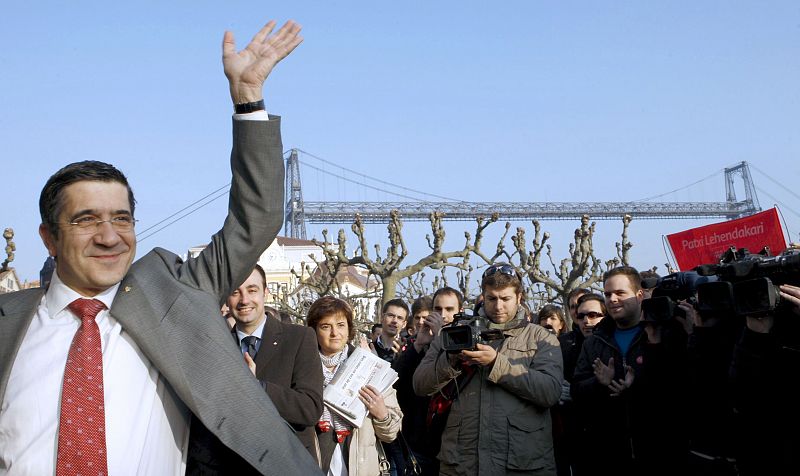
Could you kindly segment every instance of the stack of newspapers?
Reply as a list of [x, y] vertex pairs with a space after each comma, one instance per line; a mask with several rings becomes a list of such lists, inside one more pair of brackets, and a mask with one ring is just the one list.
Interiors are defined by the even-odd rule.
[[369, 411], [359, 398], [359, 390], [366, 385], [371, 385], [382, 393], [389, 389], [397, 379], [397, 374], [391, 367], [389, 362], [383, 360], [369, 350], [359, 346], [337, 370], [333, 378], [324, 389], [323, 398], [327, 406], [356, 427], [361, 427]]

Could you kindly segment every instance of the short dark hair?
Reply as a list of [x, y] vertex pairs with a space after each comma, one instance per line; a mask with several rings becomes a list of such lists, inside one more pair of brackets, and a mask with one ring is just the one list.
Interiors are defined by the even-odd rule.
[[627, 277], [631, 283], [634, 292], [637, 292], [642, 289], [642, 278], [636, 268], [629, 266], [620, 266], [609, 270], [604, 273], [603, 280], [604, 282], [614, 276], [623, 275]]
[[382, 330], [382, 323], [374, 323], [371, 328], [371, 332], [373, 332], [374, 333], [376, 329], [381, 328]]
[[451, 287], [446, 286], [441, 288], [434, 292], [432, 299], [432, 306], [438, 296], [443, 295], [450, 294], [454, 295], [457, 299], [458, 303], [458, 308], [462, 310], [464, 299], [463, 294], [459, 291]]
[[[516, 294], [523, 294], [523, 289], [522, 278], [516, 269], [508, 263], [495, 263], [484, 272], [481, 283], [481, 291], [484, 292], [487, 287], [497, 289], [501, 289], [509, 287], [513, 287]], [[507, 275], [506, 270], [514, 271]], [[489, 272], [493, 270], [499, 270], [495, 272]]]
[[39, 202], [40, 220], [54, 237], [58, 237], [58, 216], [63, 205], [62, 191], [67, 186], [77, 182], [84, 181], [117, 182], [127, 187], [128, 197], [131, 215], [134, 215], [136, 201], [132, 189], [123, 173], [110, 164], [98, 161], [83, 161], [70, 164], [60, 169], [48, 179], [41, 192]]
[[[602, 311], [604, 315], [607, 315], [607, 310], [605, 302], [604, 297], [595, 293], [588, 293], [579, 297], [577, 302], [578, 308], [582, 304], [588, 301], [595, 301], [599, 303]], [[577, 315], [573, 317], [577, 319]]]
[[393, 306], [402, 308], [406, 314], [407, 319], [409, 314], [409, 309], [407, 305], [403, 300], [399, 298], [395, 298], [386, 302], [382, 307], [381, 314], [385, 313], [389, 306]]
[[423, 311], [433, 311], [433, 299], [428, 296], [423, 296], [418, 298], [412, 303], [411, 310], [411, 316], [415, 315]]
[[266, 291], [266, 275], [264, 269], [258, 264], [256, 264], [253, 270], [258, 272], [262, 278], [263, 286]]
[[567, 296], [567, 301], [566, 305], [569, 306], [569, 301], [570, 301], [577, 296], [588, 294], [592, 292], [590, 289], [586, 288], [576, 288], [569, 292]]
[[307, 321], [308, 326], [316, 330], [317, 326], [321, 319], [330, 316], [342, 314], [345, 317], [348, 325], [348, 339], [352, 340], [355, 336], [356, 331], [353, 320], [354, 317], [352, 307], [346, 301], [330, 296], [323, 296], [314, 301], [308, 310]]

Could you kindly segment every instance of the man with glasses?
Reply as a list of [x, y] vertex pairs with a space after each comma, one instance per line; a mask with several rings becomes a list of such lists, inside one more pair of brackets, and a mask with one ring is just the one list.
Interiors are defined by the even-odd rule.
[[408, 317], [409, 311], [407, 304], [401, 299], [397, 298], [389, 301], [384, 304], [382, 308], [381, 319], [381, 333], [374, 342], [374, 347], [378, 356], [386, 361], [391, 362], [402, 347], [401, 336], [401, 332], [405, 328]]
[[557, 403], [561, 394], [562, 358], [556, 337], [542, 327], [528, 322], [522, 305], [523, 290], [521, 279], [513, 267], [507, 264], [491, 265], [484, 273], [481, 284], [484, 303], [478, 314], [489, 320], [489, 330], [501, 337], [477, 344], [474, 349], [451, 353], [443, 351], [441, 334], [435, 338], [414, 375], [414, 391], [420, 395], [434, 395], [441, 391], [449, 394], [448, 385], [453, 381], [458, 382], [458, 392], [453, 393], [449, 402], [450, 408], [439, 454], [440, 473], [444, 475], [513, 474], [550, 475], [555, 473], [551, 428], [550, 407]]
[[[248, 370], [218, 312], [225, 297], [248, 276], [259, 256], [281, 228], [284, 174], [278, 117], [267, 117], [262, 96], [263, 84], [275, 65], [301, 43], [300, 26], [290, 21], [272, 35], [276, 23], [270, 22], [237, 54], [232, 33], [226, 32], [223, 42], [223, 64], [235, 110], [229, 208], [225, 224], [199, 256], [186, 262], [163, 249], [155, 249], [133, 264], [136, 247], [133, 193], [124, 174], [109, 164], [92, 161], [69, 164], [50, 177], [40, 194], [40, 236], [57, 266], [48, 289], [5, 294], [0, 300], [0, 474], [184, 474], [191, 411], [220, 439], [262, 474], [279, 467], [287, 474], [314, 474], [319, 469]], [[191, 114], [191, 107], [177, 107], [177, 114]]]

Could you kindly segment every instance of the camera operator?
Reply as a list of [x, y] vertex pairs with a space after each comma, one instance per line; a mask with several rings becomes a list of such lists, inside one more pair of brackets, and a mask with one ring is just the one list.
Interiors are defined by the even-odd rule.
[[701, 313], [685, 300], [677, 304], [686, 316], [682, 321], [688, 334], [687, 352], [688, 390], [688, 405], [684, 406], [687, 412], [689, 447], [687, 474], [691, 476], [737, 476], [734, 448], [734, 418], [729, 375], [734, 345], [741, 331], [742, 321], [730, 313]]
[[478, 316], [489, 319], [488, 331], [499, 338], [476, 344], [474, 349], [451, 354], [443, 350], [445, 329], [435, 338], [414, 375], [414, 389], [418, 395], [432, 395], [443, 389], [453, 380], [466, 375], [452, 403], [444, 432], [439, 457], [441, 475], [469, 475], [502, 474], [555, 475], [549, 408], [558, 402], [561, 391], [562, 358], [556, 337], [540, 326], [528, 323], [521, 303], [523, 294], [521, 279], [512, 266], [505, 264], [494, 264], [484, 272], [481, 285], [484, 301]]
[[781, 285], [780, 290], [781, 305], [775, 311], [759, 316], [747, 316], [745, 329], [735, 348], [731, 372], [735, 408], [738, 416], [738, 441], [741, 445], [736, 456], [741, 476], [775, 474], [795, 474], [800, 463], [798, 452], [800, 441], [797, 430], [800, 424], [800, 414], [797, 403], [798, 395], [793, 377], [800, 366], [800, 347], [798, 340], [798, 331], [800, 320], [800, 287], [789, 285]]

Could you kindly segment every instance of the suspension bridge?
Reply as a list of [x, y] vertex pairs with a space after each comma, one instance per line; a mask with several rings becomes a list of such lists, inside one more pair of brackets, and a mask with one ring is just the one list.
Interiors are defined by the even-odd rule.
[[[747, 162], [742, 162], [724, 169], [726, 200], [719, 202], [660, 202], [642, 201], [620, 202], [474, 202], [453, 200], [439, 201], [420, 200], [407, 195], [391, 192], [413, 201], [386, 202], [370, 201], [304, 201], [300, 173], [300, 155], [304, 154], [319, 160], [324, 160], [298, 149], [291, 149], [287, 154], [286, 169], [285, 236], [306, 239], [306, 224], [330, 224], [351, 223], [358, 213], [365, 223], [388, 223], [392, 210], [398, 210], [403, 221], [427, 221], [432, 212], [441, 212], [445, 221], [468, 221], [480, 216], [489, 217], [497, 213], [499, 219], [513, 221], [536, 219], [541, 220], [569, 220], [588, 215], [597, 220], [619, 219], [626, 214], [638, 219], [701, 219], [714, 218], [733, 219], [752, 214], [761, 210]], [[736, 195], [737, 183], [744, 192], [743, 198]], [[384, 184], [411, 191], [410, 189], [379, 181]]]

